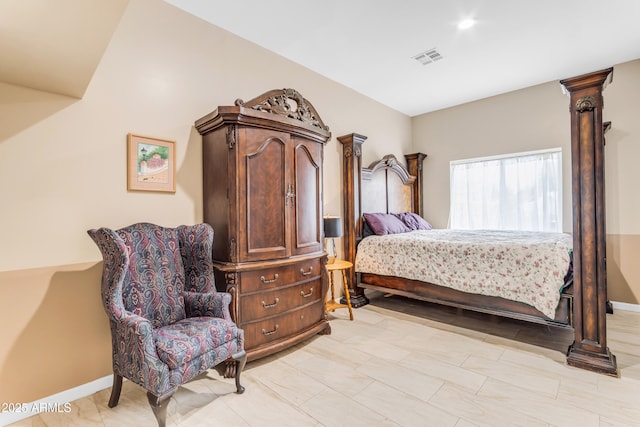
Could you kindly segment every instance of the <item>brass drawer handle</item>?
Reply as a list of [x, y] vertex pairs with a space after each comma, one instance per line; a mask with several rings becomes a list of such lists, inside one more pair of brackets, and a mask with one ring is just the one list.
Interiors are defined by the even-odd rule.
[[265, 303], [265, 301], [262, 301], [261, 303], [264, 309], [265, 308], [271, 308], [276, 306], [279, 302], [279, 298], [275, 298], [275, 299], [274, 303], [270, 304]]
[[308, 271], [305, 272], [301, 267], [300, 272], [303, 276], [307, 276], [311, 274], [312, 274], [313, 266], [310, 266]]
[[273, 278], [274, 279], [267, 279], [263, 276], [260, 277], [260, 279], [263, 283], [267, 284], [275, 282], [278, 278], [278, 274], [276, 273]]
[[311, 287], [309, 293], [307, 294], [304, 293], [304, 291], [301, 291], [300, 294], [303, 298], [307, 298], [311, 296], [313, 293], [313, 287]]
[[262, 332], [262, 334], [266, 336], [275, 334], [279, 327], [279, 326], [280, 325], [276, 324], [274, 329], [271, 331], [266, 331], [263, 327]]

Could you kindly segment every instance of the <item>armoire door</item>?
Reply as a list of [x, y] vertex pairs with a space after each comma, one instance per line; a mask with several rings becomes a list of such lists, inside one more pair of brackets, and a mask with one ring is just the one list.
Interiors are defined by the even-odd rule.
[[293, 137], [294, 148], [295, 188], [296, 194], [292, 228], [293, 232], [292, 239], [292, 255], [298, 255], [321, 252], [323, 248], [322, 239], [322, 217], [323, 213], [322, 198], [322, 145], [317, 143]]
[[256, 128], [240, 127], [238, 131], [238, 190], [238, 216], [239, 226], [238, 230], [239, 262], [256, 261], [290, 257], [290, 240], [289, 213], [294, 197], [293, 188], [294, 184], [288, 176], [292, 166], [290, 143], [290, 135], [286, 133]]

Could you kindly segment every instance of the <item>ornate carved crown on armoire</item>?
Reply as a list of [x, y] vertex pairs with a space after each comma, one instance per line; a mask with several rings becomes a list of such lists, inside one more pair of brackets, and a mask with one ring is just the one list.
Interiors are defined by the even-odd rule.
[[312, 105], [293, 89], [271, 90], [247, 103], [237, 99], [234, 106], [221, 106], [194, 123], [203, 140], [203, 187], [204, 221], [213, 226], [214, 234], [213, 255], [217, 288], [233, 294], [232, 317], [245, 332], [245, 346], [250, 361], [284, 349], [318, 333], [331, 333], [325, 313], [325, 297], [327, 289], [326, 258], [323, 240], [322, 166], [324, 145], [332, 136]]

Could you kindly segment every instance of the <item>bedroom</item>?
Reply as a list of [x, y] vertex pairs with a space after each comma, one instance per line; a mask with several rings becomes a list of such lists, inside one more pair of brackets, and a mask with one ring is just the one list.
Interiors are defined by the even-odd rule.
[[[0, 299], [2, 317], [0, 361], [0, 401], [31, 402], [101, 378], [110, 373], [108, 330], [95, 288], [86, 285], [100, 282], [99, 255], [84, 230], [99, 225], [121, 226], [143, 219], [170, 225], [199, 221], [202, 213], [199, 136], [192, 127], [194, 120], [218, 105], [230, 105], [238, 96], [246, 99], [273, 88], [294, 87], [312, 101], [335, 137], [357, 131], [369, 136], [365, 164], [391, 152], [399, 158], [414, 149], [428, 153], [431, 161], [425, 169], [425, 199], [430, 203], [428, 219], [438, 226], [446, 226], [448, 193], [438, 182], [448, 175], [448, 162], [462, 154], [466, 157], [478, 156], [477, 146], [494, 147], [493, 151], [526, 151], [544, 139], [551, 146], [563, 146], [568, 139], [568, 100], [553, 82], [418, 117], [411, 118], [159, 1], [137, 0], [122, 5], [123, 13], [81, 99], [1, 83], [3, 101], [0, 152], [3, 206]], [[640, 296], [640, 268], [636, 261], [640, 240], [635, 220], [640, 212], [634, 187], [640, 172], [634, 165], [640, 145], [635, 142], [640, 134], [639, 108], [635, 100], [640, 89], [640, 61], [614, 65], [614, 81], [605, 91], [605, 114], [615, 122], [607, 138], [607, 222], [611, 300], [636, 305]], [[175, 195], [127, 194], [124, 158], [125, 136], [129, 131], [178, 141], [178, 190]], [[340, 148], [334, 138], [325, 149], [325, 212], [340, 212]], [[524, 137], [523, 143], [514, 150], [513, 134]], [[526, 136], [521, 131], [530, 119], [545, 126], [528, 126]], [[452, 142], [442, 146], [429, 143], [442, 139]], [[462, 145], [471, 138], [473, 145]]]

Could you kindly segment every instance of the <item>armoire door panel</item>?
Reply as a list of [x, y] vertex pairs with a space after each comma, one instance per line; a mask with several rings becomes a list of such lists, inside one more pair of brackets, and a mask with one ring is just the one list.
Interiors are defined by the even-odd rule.
[[300, 142], [296, 141], [294, 152], [296, 200], [294, 235], [293, 250], [295, 254], [301, 254], [315, 252], [322, 250], [321, 234], [322, 198], [321, 190], [322, 180], [321, 168], [322, 164], [322, 147], [318, 144]]
[[287, 244], [290, 238], [288, 227], [287, 191], [290, 184], [287, 178], [287, 172], [290, 161], [288, 153], [289, 135], [260, 129], [242, 129], [247, 142], [240, 156], [245, 172], [240, 175], [239, 184], [245, 203], [241, 203], [240, 218], [245, 218], [245, 226], [240, 230], [241, 248], [241, 258], [247, 261], [262, 260], [287, 257], [290, 251]]

